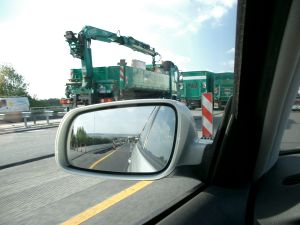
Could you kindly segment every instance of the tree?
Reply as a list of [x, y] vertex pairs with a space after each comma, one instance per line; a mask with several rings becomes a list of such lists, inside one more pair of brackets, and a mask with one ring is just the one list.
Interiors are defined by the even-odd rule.
[[56, 106], [60, 106], [59, 99], [55, 98], [45, 99], [38, 99], [36, 95], [30, 96], [28, 95], [29, 100], [31, 108], [32, 107], [43, 107]]
[[87, 144], [88, 136], [84, 128], [85, 127], [79, 127], [77, 130], [76, 134], [76, 138], [78, 142], [79, 146], [82, 146]]
[[28, 85], [25, 81], [24, 77], [16, 72], [14, 68], [10, 66], [6, 65], [1, 65], [0, 68], [0, 96], [28, 96], [28, 90], [27, 92]]

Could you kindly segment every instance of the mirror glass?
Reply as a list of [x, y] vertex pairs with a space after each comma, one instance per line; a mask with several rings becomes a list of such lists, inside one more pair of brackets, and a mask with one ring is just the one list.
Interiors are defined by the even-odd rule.
[[69, 163], [76, 167], [95, 170], [104, 171], [128, 173], [151, 173], [160, 171], [164, 169], [170, 159], [175, 138], [176, 122], [176, 115], [174, 109], [168, 106], [162, 105], [154, 106], [140, 106], [117, 108], [108, 109], [84, 113], [75, 118], [69, 131], [67, 146], [67, 155]]

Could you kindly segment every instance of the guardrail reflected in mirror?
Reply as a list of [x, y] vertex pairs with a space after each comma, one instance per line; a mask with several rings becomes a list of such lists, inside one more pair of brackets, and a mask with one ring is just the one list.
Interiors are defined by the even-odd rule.
[[106, 109], [97, 111], [87, 112], [76, 117], [72, 124], [68, 138], [67, 155], [69, 163], [73, 166], [86, 169], [104, 171], [127, 173], [151, 173], [163, 170], [167, 165], [170, 159], [175, 139], [176, 122], [177, 120], [175, 112], [172, 107], [164, 105], [159, 105], [155, 106], [138, 106]]

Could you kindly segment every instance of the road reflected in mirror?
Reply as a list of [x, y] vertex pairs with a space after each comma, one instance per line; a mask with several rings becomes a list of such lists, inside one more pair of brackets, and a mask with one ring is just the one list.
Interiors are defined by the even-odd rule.
[[68, 150], [67, 154], [69, 163], [76, 167], [87, 169], [111, 172], [132, 173], [151, 173], [160, 171], [164, 169], [170, 159], [175, 138], [176, 122], [176, 115], [174, 109], [168, 106], [163, 105], [161, 106], [147, 106], [129, 107], [108, 109], [81, 114], [74, 120], [69, 134], [68, 143]]

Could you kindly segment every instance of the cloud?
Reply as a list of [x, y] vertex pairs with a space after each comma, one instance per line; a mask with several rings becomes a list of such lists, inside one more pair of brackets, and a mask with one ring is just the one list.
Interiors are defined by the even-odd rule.
[[227, 61], [226, 61], [222, 63], [222, 64], [224, 71], [230, 71], [230, 72], [234, 71], [234, 60], [232, 59]]
[[162, 56], [164, 56], [160, 59], [163, 61], [167, 61], [171, 60], [171, 61], [180, 68], [177, 69], [182, 70], [186, 70], [188, 68], [188, 64], [193, 60], [190, 57], [183, 55], [175, 53], [172, 51], [166, 49], [162, 49]]
[[200, 3], [202, 5], [210, 6], [219, 5], [229, 8], [233, 7], [233, 5], [235, 5], [237, 1], [235, 0], [196, 0], [196, 2]]
[[235, 48], [233, 48], [235, 47], [231, 48], [225, 52], [228, 54], [234, 54], [235, 52]]
[[225, 6], [229, 8], [233, 7], [236, 3], [238, 1], [234, 0], [220, 0], [219, 2]]
[[226, 8], [222, 6], [217, 6], [213, 8], [211, 12], [211, 17], [215, 19], [219, 19], [223, 17], [227, 12], [228, 11], [227, 8]]
[[[236, 1], [234, 0], [198, 0], [194, 2], [193, 9], [195, 12], [195, 16], [192, 16], [183, 27], [183, 28], [175, 34], [179, 36], [185, 34], [189, 32], [195, 33], [200, 29], [202, 25], [206, 23], [210, 23], [210, 26], [214, 28], [220, 26], [222, 20], [221, 20], [236, 3]], [[189, 14], [193, 15], [193, 12]]]

